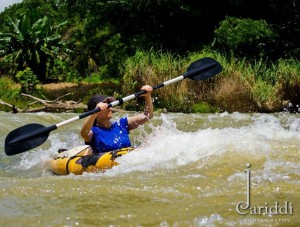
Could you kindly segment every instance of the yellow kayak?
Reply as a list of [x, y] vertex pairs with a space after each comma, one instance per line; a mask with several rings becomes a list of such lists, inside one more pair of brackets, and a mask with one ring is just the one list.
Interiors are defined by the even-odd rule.
[[56, 175], [66, 175], [72, 173], [76, 175], [80, 175], [84, 172], [102, 172], [115, 166], [119, 164], [115, 160], [116, 158], [126, 154], [133, 150], [131, 147], [104, 153], [92, 154], [92, 150], [90, 146], [86, 145], [85, 146], [81, 146], [68, 150], [62, 152], [54, 156], [48, 163], [50, 170]]

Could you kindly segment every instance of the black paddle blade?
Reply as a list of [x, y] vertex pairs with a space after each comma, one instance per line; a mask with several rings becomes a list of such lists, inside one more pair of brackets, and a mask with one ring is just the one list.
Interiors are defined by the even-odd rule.
[[211, 58], [207, 57], [202, 59], [201, 59], [194, 62], [188, 67], [187, 71], [184, 75], [184, 77], [198, 81], [200, 80], [204, 80], [212, 77], [216, 75], [222, 71], [222, 66], [215, 60]]
[[24, 126], [23, 126], [16, 129], [10, 132], [7, 136], [5, 140], [5, 153], [9, 156], [21, 153], [27, 151], [36, 147], [44, 143], [47, 139], [49, 135], [50, 130], [42, 125], [38, 124], [29, 124]]

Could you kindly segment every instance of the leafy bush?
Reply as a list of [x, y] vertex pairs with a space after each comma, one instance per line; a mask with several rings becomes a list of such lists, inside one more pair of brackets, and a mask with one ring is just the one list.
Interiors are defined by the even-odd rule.
[[[18, 106], [21, 106], [20, 90], [20, 86], [14, 82], [11, 78], [6, 76], [2, 76], [1, 78], [0, 76], [0, 100], [1, 100], [10, 104]], [[0, 111], [11, 111], [11, 108], [7, 107], [3, 105], [0, 105]]]
[[36, 75], [32, 72], [30, 68], [27, 67], [24, 71], [19, 71], [16, 76], [16, 77], [18, 81], [21, 85], [21, 92], [27, 93], [28, 94], [32, 94], [35, 90], [36, 92], [36, 86], [39, 82]]
[[102, 82], [106, 80], [110, 80], [109, 79], [107, 75], [109, 74], [108, 66], [106, 65], [104, 66], [98, 67], [97, 72], [95, 72], [91, 73], [88, 77], [84, 78], [83, 81], [89, 83], [97, 83]]
[[20, 95], [20, 89], [18, 85], [14, 82], [13, 81], [11, 78], [7, 77], [1, 77], [0, 80], [0, 95], [1, 99], [15, 99], [19, 97]]
[[232, 53], [236, 56], [243, 57], [255, 57], [268, 56], [272, 51], [272, 47], [275, 43], [277, 35], [266, 21], [262, 20], [242, 19], [237, 18], [233, 17], [226, 17], [226, 19], [220, 23], [220, 26], [214, 32], [214, 41], [213, 46], [218, 49], [226, 53]]
[[197, 113], [208, 113], [217, 112], [217, 109], [208, 104], [209, 103], [203, 102], [199, 102], [201, 103], [197, 103], [192, 106], [192, 112]]
[[82, 80], [82, 78], [80, 74], [76, 69], [72, 68], [70, 68], [70, 69], [65, 75], [65, 81], [68, 82], [80, 83]]

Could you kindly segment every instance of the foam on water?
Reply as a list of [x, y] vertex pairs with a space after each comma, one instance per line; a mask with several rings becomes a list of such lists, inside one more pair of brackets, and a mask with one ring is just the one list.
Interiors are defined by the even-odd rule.
[[58, 153], [56, 152], [61, 148], [67, 148], [74, 147], [82, 145], [82, 143], [77, 133], [69, 133], [67, 134], [68, 136], [66, 141], [66, 137], [63, 137], [59, 134], [54, 134], [49, 137], [50, 146], [48, 146], [48, 149], [38, 148], [31, 152], [25, 152], [21, 154], [21, 162], [14, 166], [14, 168], [19, 169], [25, 170], [30, 169], [38, 165], [45, 163], [50, 160], [49, 159], [49, 158]]
[[[222, 157], [226, 153], [231, 151], [231, 155], [242, 154], [259, 159], [266, 158], [270, 162], [274, 162], [268, 158], [272, 154], [282, 153], [284, 148], [289, 147], [290, 141], [299, 141], [300, 135], [293, 130], [284, 128], [276, 117], [268, 115], [263, 115], [256, 118], [255, 116], [253, 123], [248, 126], [243, 126], [238, 128], [228, 127], [222, 129], [216, 128], [201, 129], [195, 132], [183, 132], [178, 130], [175, 125], [165, 116], [163, 116], [163, 124], [155, 129], [150, 136], [148, 143], [141, 146], [129, 155], [121, 157], [118, 161], [122, 164], [105, 173], [109, 175], [119, 173], [125, 173], [135, 171], [149, 171], [157, 169], [173, 169], [205, 160], [208, 156], [218, 156]], [[240, 119], [245, 119], [241, 114], [234, 114]], [[299, 167], [298, 163], [290, 163], [291, 165], [295, 165]], [[290, 165], [286, 163], [288, 169]], [[296, 172], [295, 168], [291, 171]], [[294, 121], [290, 123], [293, 125]]]
[[[152, 132], [140, 139], [144, 142], [131, 153], [118, 159], [120, 165], [106, 172], [105, 175], [111, 175], [128, 173], [134, 171], [151, 171], [157, 169], [175, 169], [179, 167], [205, 161], [207, 157], [214, 156], [221, 156], [231, 151], [231, 155], [238, 154], [242, 154], [264, 158], [273, 153], [279, 153], [287, 147], [295, 147], [300, 140], [300, 119], [296, 116], [289, 117], [283, 124], [278, 116], [263, 114], [252, 115], [236, 113], [231, 114], [225, 113], [221, 114], [214, 114], [203, 117], [202, 115], [194, 115], [188, 125], [195, 125], [192, 121], [198, 118], [205, 119], [210, 122], [226, 120], [235, 121], [250, 121], [250, 123], [239, 126], [214, 127], [210, 126], [189, 132], [179, 130], [175, 121], [176, 115], [163, 114], [159, 117], [162, 123], [157, 126], [152, 126]], [[21, 161], [12, 166], [15, 169], [28, 169], [33, 168], [47, 161], [52, 154], [56, 153], [59, 148], [72, 148], [83, 144], [76, 129], [67, 133], [54, 133], [50, 135], [48, 140], [45, 145], [32, 151], [26, 152], [20, 155]], [[51, 115], [54, 121], [60, 121], [59, 117]], [[291, 162], [288, 166], [299, 165]], [[45, 117], [44, 113], [38, 117]], [[46, 114], [47, 119], [50, 114]], [[296, 167], [292, 170], [296, 172]]]

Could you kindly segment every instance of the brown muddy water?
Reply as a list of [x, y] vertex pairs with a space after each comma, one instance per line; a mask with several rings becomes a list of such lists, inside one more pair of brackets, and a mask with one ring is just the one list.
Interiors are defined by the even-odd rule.
[[205, 114], [157, 114], [151, 122], [132, 133], [132, 140], [137, 148], [132, 152], [118, 159], [120, 165], [103, 173], [86, 173], [82, 175], [54, 176], [45, 166], [45, 162], [60, 148], [72, 148], [83, 144], [79, 136], [79, 132], [82, 120], [53, 131], [43, 145], [32, 150], [15, 156], [6, 156], [4, 152], [4, 143], [6, 135], [15, 128], [31, 123], [38, 123], [49, 126], [77, 115], [71, 114], [52, 114], [48, 113], [30, 114], [12, 114], [0, 112], [1, 139], [0, 162], [0, 226], [300, 226], [300, 116], [284, 114], [243, 114], [239, 113]]

